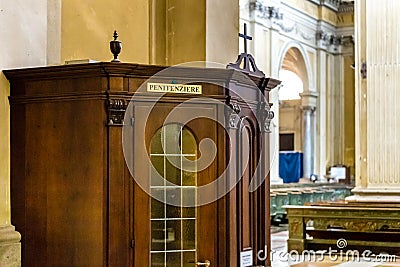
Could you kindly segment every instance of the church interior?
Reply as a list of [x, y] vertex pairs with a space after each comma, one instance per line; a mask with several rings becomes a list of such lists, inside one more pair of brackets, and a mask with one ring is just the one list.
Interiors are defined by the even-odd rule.
[[174, 267], [207, 266], [223, 267], [348, 266], [400, 266], [400, 121], [396, 115], [400, 98], [400, 58], [399, 49], [400, 27], [398, 23], [399, 1], [341, 0], [113, 0], [34, 0], [2, 1], [0, 5], [1, 37], [0, 88], [0, 266], [155, 266]]

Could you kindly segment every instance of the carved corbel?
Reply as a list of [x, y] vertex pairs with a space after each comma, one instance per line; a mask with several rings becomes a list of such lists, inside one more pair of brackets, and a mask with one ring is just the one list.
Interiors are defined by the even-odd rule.
[[271, 122], [274, 117], [274, 112], [271, 110], [266, 110], [266, 116], [264, 122], [264, 132], [269, 133], [271, 133], [272, 132], [270, 128], [270, 126]]
[[236, 103], [231, 103], [227, 105], [231, 108], [226, 110], [228, 110], [228, 117], [227, 115], [228, 121], [228, 127], [232, 129], [238, 129], [239, 127], [240, 117], [238, 114], [240, 113], [241, 109], [241, 107]]
[[107, 100], [108, 120], [108, 126], [123, 126], [124, 118], [126, 109], [128, 105], [128, 101], [125, 99], [109, 99]]
[[266, 133], [271, 133], [271, 129], [270, 128], [271, 122], [274, 117], [274, 112], [270, 109], [272, 105], [270, 102], [269, 104], [264, 102], [262, 103], [260, 103], [258, 107], [258, 115], [257, 115], [261, 130]]

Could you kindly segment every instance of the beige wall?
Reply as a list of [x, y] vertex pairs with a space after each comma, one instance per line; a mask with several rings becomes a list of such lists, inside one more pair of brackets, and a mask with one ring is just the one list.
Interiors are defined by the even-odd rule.
[[296, 8], [302, 11], [312, 17], [316, 19], [322, 20], [334, 26], [348, 26], [353, 25], [353, 21], [354, 17], [352, 14], [338, 14], [334, 11], [327, 7], [323, 6], [316, 6], [318, 5], [309, 1], [299, 0], [282, 0], [282, 2], [288, 5]]
[[206, 0], [186, 1], [188, 0], [168, 0], [167, 10], [167, 47], [168, 59], [167, 64], [172, 65], [190, 61], [204, 61], [206, 58]]
[[115, 0], [111, 1], [103, 0], [68, 0], [62, 2], [62, 14], [61, 31], [62, 35], [61, 52], [61, 60], [62, 64], [65, 60], [86, 59], [90, 59], [102, 61], [110, 61], [113, 57], [109, 49], [109, 43], [112, 39], [113, 31], [117, 29], [122, 42], [123, 48], [119, 58], [124, 62], [145, 63], [149, 63], [149, 58], [150, 54], [149, 47], [149, 21], [150, 7], [149, 0]]
[[[206, 51], [206, 60], [221, 63], [225, 65], [236, 60], [239, 51], [238, 51], [239, 13], [239, 1], [225, 0], [207, 0], [206, 7], [206, 30], [207, 34]], [[184, 1], [191, 2], [186, 0]]]
[[282, 0], [282, 2], [297, 9], [302, 11], [307, 14], [316, 19], [319, 19], [319, 10], [317, 5], [309, 1], [299, 0]]
[[196, 1], [178, 0], [152, 0], [151, 17], [152, 22], [151, 26], [152, 46], [152, 62], [158, 64], [173, 65], [190, 61], [209, 61], [222, 63], [224, 65], [235, 60], [238, 53], [238, 47], [237, 36], [239, 25], [239, 6], [237, 2], [230, 0], [200, 0]]
[[109, 42], [115, 29], [118, 31], [123, 47], [119, 57], [121, 61], [148, 64], [172, 65], [190, 61], [201, 61], [208, 60], [226, 64], [235, 60], [238, 52], [238, 44], [237, 37], [239, 18], [239, 7], [238, 2], [230, 0], [213, 1], [209, 0], [188, 1], [184, 0], [116, 0], [112, 1], [102, 0], [70, 0], [62, 1], [61, 42], [61, 64], [66, 60], [83, 59], [91, 59], [101, 61], [108, 61], [112, 59], [112, 55], [109, 50]]
[[[1, 6], [0, 18], [1, 22], [0, 33], [2, 40], [0, 43], [0, 70], [11, 68], [25, 67], [43, 65], [46, 63], [47, 23], [47, 0], [16, 0], [12, 1], [4, 0], [0, 0], [0, 8]], [[0, 120], [1, 124], [0, 131], [0, 226], [10, 224], [10, 201], [9, 190], [10, 160], [9, 107], [8, 96], [10, 91], [8, 82], [2, 73], [0, 79]]]

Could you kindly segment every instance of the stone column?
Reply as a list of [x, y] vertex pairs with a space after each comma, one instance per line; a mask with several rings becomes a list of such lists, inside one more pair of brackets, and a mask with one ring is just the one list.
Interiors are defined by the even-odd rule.
[[315, 143], [315, 135], [316, 131], [315, 122], [315, 113], [318, 93], [309, 91], [310, 92], [305, 92], [300, 95], [302, 99], [303, 119], [303, 177], [309, 179], [310, 175], [315, 173], [314, 167]]
[[383, 0], [377, 5], [375, 1], [369, 0], [355, 1], [356, 73], [355, 140], [356, 144], [356, 186], [353, 191], [355, 195], [347, 199], [351, 201], [400, 203], [400, 121], [398, 117], [400, 110], [399, 106], [400, 98], [400, 54], [398, 54], [398, 43], [400, 39], [400, 27], [398, 23], [398, 13], [400, 9], [400, 1]]

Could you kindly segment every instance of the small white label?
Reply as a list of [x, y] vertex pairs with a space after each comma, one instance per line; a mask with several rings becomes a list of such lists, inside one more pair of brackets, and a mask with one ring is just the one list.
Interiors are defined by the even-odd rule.
[[200, 85], [179, 84], [172, 84], [152, 83], [147, 83], [147, 92], [166, 93], [183, 94], [181, 93], [192, 94], [202, 94], [202, 86]]
[[240, 252], [240, 257], [241, 267], [245, 267], [252, 266], [253, 264], [253, 251], [251, 250], [246, 250], [248, 251], [244, 251]]
[[330, 176], [335, 177], [337, 179], [345, 179], [346, 177], [346, 168], [344, 167], [331, 167], [330, 172]]

